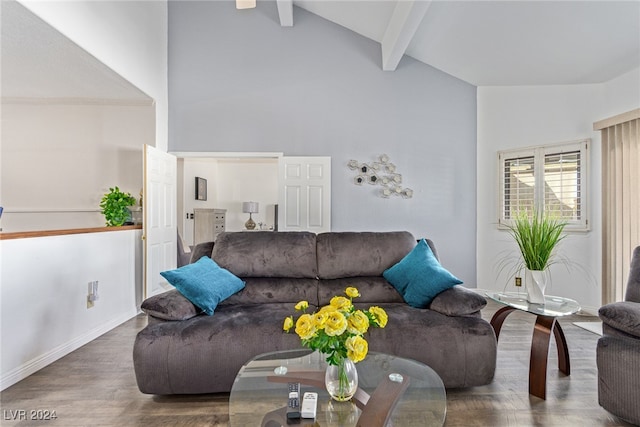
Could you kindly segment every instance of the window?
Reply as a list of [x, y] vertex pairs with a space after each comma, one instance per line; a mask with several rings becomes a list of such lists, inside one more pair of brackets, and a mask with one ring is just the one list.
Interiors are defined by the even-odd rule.
[[524, 212], [531, 216], [534, 210], [545, 212], [568, 221], [566, 230], [589, 230], [589, 224], [586, 210], [588, 151], [589, 139], [580, 141], [498, 152], [500, 171], [500, 213], [499, 224], [503, 225]]

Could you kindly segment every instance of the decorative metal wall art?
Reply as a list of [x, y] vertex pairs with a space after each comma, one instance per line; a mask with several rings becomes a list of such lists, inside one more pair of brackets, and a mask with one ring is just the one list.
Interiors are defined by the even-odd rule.
[[413, 191], [409, 188], [403, 188], [401, 185], [403, 181], [402, 175], [398, 172], [395, 164], [391, 163], [388, 155], [383, 154], [378, 157], [378, 160], [371, 163], [361, 163], [356, 160], [350, 160], [347, 165], [349, 169], [356, 171], [357, 174], [354, 179], [354, 184], [359, 185], [369, 184], [382, 186], [378, 196], [385, 198], [389, 198], [392, 196], [399, 196], [407, 199], [413, 197]]

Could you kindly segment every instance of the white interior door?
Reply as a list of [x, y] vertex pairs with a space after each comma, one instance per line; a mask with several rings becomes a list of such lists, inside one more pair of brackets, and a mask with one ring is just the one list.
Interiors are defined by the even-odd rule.
[[145, 267], [144, 268], [145, 298], [163, 292], [171, 287], [159, 273], [176, 267], [177, 252], [176, 245], [177, 232], [176, 201], [177, 163], [176, 157], [153, 147], [145, 145], [144, 156], [144, 186], [143, 197], [144, 215], [143, 230]]
[[331, 231], [331, 157], [280, 157], [279, 166], [278, 229], [282, 231], [311, 231], [317, 233]]

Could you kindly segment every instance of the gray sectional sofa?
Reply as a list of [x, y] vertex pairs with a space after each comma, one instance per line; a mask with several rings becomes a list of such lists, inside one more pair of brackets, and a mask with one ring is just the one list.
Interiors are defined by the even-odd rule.
[[[491, 325], [480, 317], [480, 310], [487, 304], [483, 297], [458, 285], [438, 294], [426, 309], [409, 306], [397, 290], [384, 279], [383, 272], [403, 259], [416, 245], [416, 238], [407, 232], [336, 232], [317, 234], [305, 232], [224, 232], [218, 238], [209, 256], [219, 265], [246, 281], [243, 289], [220, 303], [212, 316], [205, 315], [175, 289], [143, 301], [142, 308], [148, 315], [149, 323], [136, 337], [133, 354], [136, 379], [140, 392], [159, 395], [228, 392], [242, 364], [261, 353], [302, 347], [296, 333], [285, 334], [282, 329], [284, 317], [294, 314], [294, 304], [303, 299], [316, 306], [328, 304], [331, 297], [342, 294], [347, 286], [357, 287], [362, 296], [354, 301], [355, 305], [377, 305], [385, 309], [389, 318], [386, 328], [370, 330], [367, 334], [369, 350], [397, 355], [427, 364], [439, 374], [447, 388], [478, 386], [492, 382], [496, 361], [496, 338]], [[433, 242], [427, 241], [437, 258]]]

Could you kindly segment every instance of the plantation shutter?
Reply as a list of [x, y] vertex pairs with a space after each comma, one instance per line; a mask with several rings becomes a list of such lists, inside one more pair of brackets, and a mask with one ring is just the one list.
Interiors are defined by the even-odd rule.
[[581, 199], [581, 158], [580, 151], [573, 151], [573, 152], [545, 154], [544, 159], [544, 201], [545, 211], [559, 218], [567, 220], [579, 220], [582, 218]]
[[503, 206], [504, 219], [513, 219], [520, 211], [532, 212], [534, 206], [535, 184], [534, 166], [535, 167], [534, 155], [524, 157], [508, 158], [504, 160], [504, 182], [503, 187], [504, 191]]
[[503, 151], [498, 153], [500, 168], [500, 211], [499, 224], [507, 224], [521, 214], [532, 218], [535, 211], [549, 213], [552, 217], [567, 221], [566, 230], [589, 230], [586, 210], [588, 151], [588, 139], [572, 142], [534, 147], [526, 149]]

